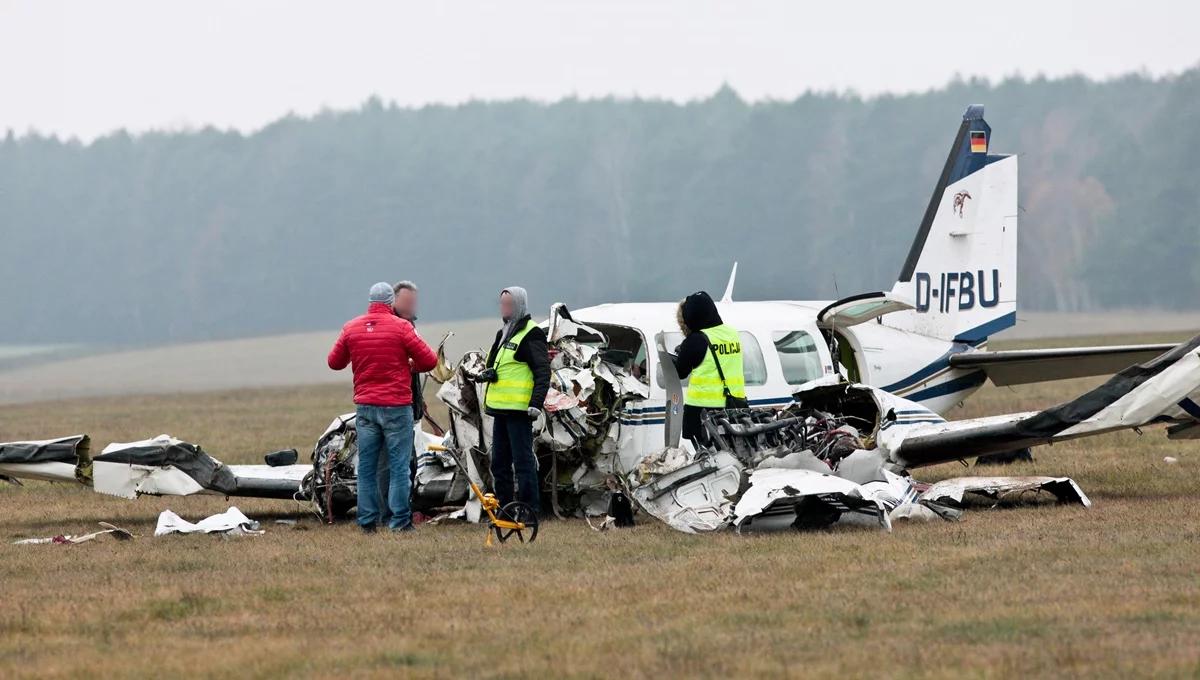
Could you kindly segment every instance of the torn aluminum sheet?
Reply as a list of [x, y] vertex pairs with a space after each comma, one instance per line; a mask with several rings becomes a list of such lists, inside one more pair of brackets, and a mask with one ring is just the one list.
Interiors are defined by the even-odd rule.
[[304, 476], [312, 467], [307, 465], [227, 465], [207, 454], [200, 446], [165, 435], [137, 442], [109, 444], [92, 462], [92, 484], [97, 492], [132, 499], [140, 495], [179, 495], [208, 494], [268, 498], [291, 499], [297, 496]]
[[766, 469], [754, 471], [749, 478], [749, 486], [734, 506], [732, 521], [738, 532], [770, 530], [784, 528], [807, 529], [825, 528], [854, 515], [867, 517], [889, 532], [891, 528], [889, 509], [880, 499], [865, 497], [862, 486], [834, 475], [798, 469]]
[[236, 492], [236, 479], [228, 468], [195, 445], [164, 434], [152, 439], [135, 442], [110, 444], [93, 461], [93, 485], [97, 492], [133, 499], [140, 494], [163, 495], [189, 495], [210, 491], [231, 495]]
[[979, 496], [990, 500], [997, 504], [1032, 501], [1037, 494], [1050, 494], [1060, 503], [1075, 503], [1089, 508], [1092, 502], [1074, 480], [1068, 477], [1025, 476], [1021, 477], [963, 477], [944, 480], [934, 483], [920, 495], [921, 499], [961, 508], [968, 494]]
[[207, 517], [195, 523], [188, 522], [170, 510], [165, 510], [159, 515], [154, 535], [158, 537], [178, 533], [182, 534], [195, 533], [214, 533], [235, 532], [249, 534], [261, 534], [266, 532], [259, 528], [259, 522], [250, 519], [236, 507], [231, 506], [225, 512]]
[[67, 545], [73, 545], [91, 541], [100, 536], [109, 535], [119, 541], [130, 540], [136, 537], [131, 532], [106, 522], [99, 522], [101, 530], [85, 534], [75, 535], [60, 534], [52, 537], [20, 539], [11, 542], [15, 545], [54, 544]]
[[469, 496], [468, 478], [457, 465], [452, 453], [444, 449], [445, 437], [439, 437], [418, 428], [415, 434], [415, 447], [417, 451], [416, 478], [413, 493], [414, 500], [419, 507], [429, 510], [462, 504]]
[[324, 521], [331, 523], [339, 516], [344, 515], [355, 505], [357, 490], [357, 454], [356, 431], [354, 427], [355, 414], [351, 413], [336, 417], [317, 441], [312, 456], [312, 467], [301, 483], [302, 495], [312, 502], [315, 514]]
[[[912, 426], [909, 421], [924, 418], [909, 408], [900, 417], [894, 412], [897, 402], [882, 398], [870, 388], [839, 383], [818, 383], [800, 390], [805, 397], [784, 409], [735, 409], [704, 412], [701, 423], [709, 441], [696, 453], [672, 446], [645, 457], [629, 481], [633, 499], [646, 511], [681, 530], [691, 532], [711, 530], [731, 524], [739, 531], [822, 528], [842, 524], [871, 525], [890, 530], [892, 519], [960, 519], [963, 493], [976, 493], [1009, 500], [1026, 500], [1039, 489], [1054, 493], [1063, 501], [1077, 500], [1087, 505], [1083, 492], [1069, 478], [963, 478], [925, 488], [896, 466], [887, 449], [880, 444], [884, 430]], [[728, 461], [720, 472], [711, 469], [711, 463], [722, 455]], [[721, 497], [712, 493], [718, 478]], [[689, 510], [703, 517], [697, 522]]]
[[436, 356], [437, 361], [434, 368], [429, 373], [430, 377], [440, 384], [444, 383], [452, 378], [455, 368], [446, 358], [445, 347], [448, 340], [454, 335], [453, 331], [447, 331], [443, 336], [437, 347]]
[[598, 337], [603, 344], [607, 344], [608, 339], [602, 332], [586, 324], [581, 323], [574, 320], [565, 304], [560, 302], [552, 305], [550, 311], [547, 324], [548, 328], [547, 336], [548, 342], [552, 344], [566, 338], [577, 338], [582, 332]]
[[741, 485], [743, 466], [733, 455], [723, 452], [698, 454], [681, 448], [669, 448], [646, 457], [634, 472], [630, 473], [628, 481], [632, 497], [643, 510], [677, 530], [687, 533], [696, 533], [716, 531], [729, 525], [734, 501]]
[[249, 464], [226, 466], [234, 477], [235, 489], [231, 496], [285, 499], [294, 499], [298, 497], [302, 482], [308, 472], [312, 469], [312, 465], [304, 464], [278, 465], [277, 466]]
[[482, 407], [485, 392], [483, 386], [473, 380], [473, 376], [480, 375], [486, 368], [486, 358], [480, 350], [467, 353], [460, 361], [451, 380], [445, 382], [437, 392], [437, 398], [446, 405], [450, 412], [450, 426], [452, 438], [459, 450], [470, 450], [474, 448], [490, 449], [491, 418]]
[[[535, 426], [535, 452], [543, 484], [542, 492], [550, 497], [548, 505], [557, 516], [603, 515], [607, 510], [606, 496], [623, 473], [618, 456], [623, 439], [629, 436], [622, 427], [621, 417], [629, 405], [649, 398], [649, 384], [633, 375], [629, 367], [631, 352], [619, 353], [608, 348], [608, 337], [601, 330], [573, 320], [562, 303], [552, 306], [547, 327], [551, 356], [551, 382], [541, 418]], [[480, 457], [479, 467], [486, 471], [492, 420], [481, 407], [487, 386], [473, 381], [487, 366], [483, 352], [468, 352], [460, 362], [453, 377], [439, 388], [438, 397], [450, 410], [450, 428], [446, 444], [461, 452], [469, 451]]]
[[[358, 451], [354, 412], [336, 417], [319, 439], [314, 447], [311, 465], [294, 467], [301, 469], [298, 496], [311, 501], [315, 514], [327, 523], [331, 523], [355, 506], [357, 499], [357, 473]], [[460, 505], [466, 501], [469, 491], [466, 477], [457, 466], [450, 452], [435, 450], [444, 446], [446, 439], [426, 432], [418, 425], [414, 432], [414, 448], [416, 459], [416, 477], [412, 492], [413, 510], [434, 510], [447, 506]]]
[[0, 443], [0, 479], [31, 479], [44, 481], [89, 483], [91, 474], [90, 439], [87, 435], [76, 435], [50, 440]]

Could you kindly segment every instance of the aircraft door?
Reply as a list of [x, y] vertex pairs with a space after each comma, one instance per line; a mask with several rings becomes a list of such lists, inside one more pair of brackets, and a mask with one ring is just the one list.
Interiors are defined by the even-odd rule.
[[667, 338], [665, 332], [658, 332], [654, 339], [659, 365], [659, 381], [665, 392], [664, 435], [666, 447], [678, 447], [681, 438], [683, 399], [683, 388], [672, 358], [666, 347]]

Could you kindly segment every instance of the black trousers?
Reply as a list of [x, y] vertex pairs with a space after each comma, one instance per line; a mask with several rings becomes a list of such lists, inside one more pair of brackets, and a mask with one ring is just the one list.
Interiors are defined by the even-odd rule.
[[514, 487], [516, 492], [515, 498], [531, 507], [535, 512], [540, 514], [540, 496], [538, 488], [537, 462], [533, 452], [532, 421], [524, 411], [500, 415], [493, 414], [491, 469], [495, 488], [494, 492], [502, 507], [514, 499]]

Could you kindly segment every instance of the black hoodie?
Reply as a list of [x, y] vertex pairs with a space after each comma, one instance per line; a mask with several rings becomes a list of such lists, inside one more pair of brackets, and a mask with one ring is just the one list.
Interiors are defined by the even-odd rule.
[[686, 379], [694, 369], [703, 362], [709, 351], [709, 343], [707, 337], [699, 331], [723, 324], [723, 322], [714, 302], [707, 292], [701, 291], [687, 296], [682, 304], [682, 319], [690, 331], [676, 351], [675, 363], [680, 379]]

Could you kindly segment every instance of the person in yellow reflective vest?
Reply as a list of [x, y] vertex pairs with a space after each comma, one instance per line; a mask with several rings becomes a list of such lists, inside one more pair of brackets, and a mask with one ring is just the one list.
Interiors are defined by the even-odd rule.
[[733, 399], [745, 400], [745, 387], [741, 344], [738, 331], [723, 322], [714, 302], [707, 292], [701, 291], [690, 295], [680, 302], [677, 311], [677, 322], [685, 337], [675, 353], [674, 364], [681, 380], [689, 379], [684, 402], [682, 436], [695, 442], [702, 439], [701, 414], [705, 409], [723, 409], [727, 407], [726, 388]]
[[513, 286], [504, 289], [500, 295], [500, 312], [504, 325], [498, 332], [488, 356], [487, 367], [482, 377], [486, 383], [485, 410], [493, 419], [491, 470], [494, 481], [494, 492], [502, 508], [514, 499], [514, 484], [516, 488], [516, 498], [540, 514], [540, 499], [536, 458], [533, 451], [533, 424], [541, 414], [550, 383], [550, 365], [546, 332], [533, 322], [527, 309], [527, 293], [524, 288]]

